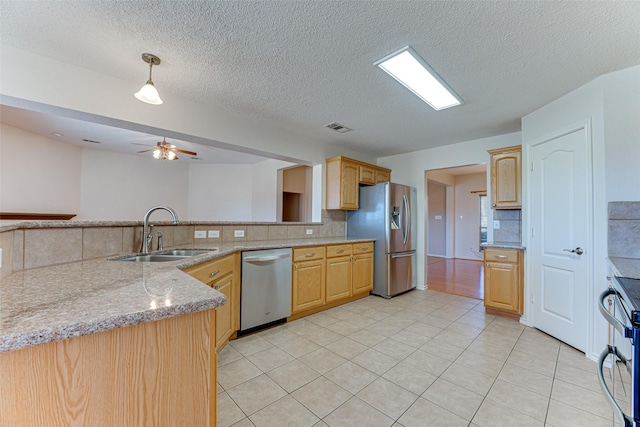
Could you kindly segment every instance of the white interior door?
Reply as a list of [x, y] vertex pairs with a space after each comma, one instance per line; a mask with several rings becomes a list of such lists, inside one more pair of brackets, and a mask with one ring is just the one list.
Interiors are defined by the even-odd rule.
[[531, 174], [531, 235], [529, 247], [532, 263], [532, 322], [535, 327], [582, 351], [586, 351], [587, 333], [587, 299], [591, 242], [590, 221], [591, 199], [591, 172], [588, 153], [590, 145], [587, 128], [579, 127], [532, 146], [531, 156], [533, 167]]

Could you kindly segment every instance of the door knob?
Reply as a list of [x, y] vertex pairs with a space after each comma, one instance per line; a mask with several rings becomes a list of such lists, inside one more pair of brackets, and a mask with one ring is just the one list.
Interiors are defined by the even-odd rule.
[[578, 247], [575, 249], [563, 249], [563, 251], [571, 252], [572, 253], [576, 253], [577, 255], [581, 255], [585, 252], [584, 251], [582, 248]]

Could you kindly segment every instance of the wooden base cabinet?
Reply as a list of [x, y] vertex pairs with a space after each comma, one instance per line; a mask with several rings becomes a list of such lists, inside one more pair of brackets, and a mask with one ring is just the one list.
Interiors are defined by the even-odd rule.
[[498, 310], [504, 312], [523, 315], [523, 255], [521, 250], [509, 249], [503, 249], [485, 248], [485, 279], [484, 304], [486, 308]]
[[353, 256], [352, 294], [369, 293], [373, 288], [373, 253], [364, 253]]
[[219, 351], [239, 329], [239, 306], [240, 282], [239, 284], [240, 261], [239, 254], [232, 254], [194, 267], [185, 271], [195, 278], [208, 285], [225, 295], [227, 302], [222, 306], [216, 309], [216, 336], [215, 340], [217, 352]]
[[292, 292], [292, 314], [302, 311], [322, 306], [325, 302], [325, 277], [326, 273], [325, 262], [325, 247], [310, 247], [308, 248], [293, 248]]
[[349, 251], [349, 255], [327, 259], [326, 292], [326, 302], [331, 302], [349, 297], [351, 294], [352, 262], [352, 258]]

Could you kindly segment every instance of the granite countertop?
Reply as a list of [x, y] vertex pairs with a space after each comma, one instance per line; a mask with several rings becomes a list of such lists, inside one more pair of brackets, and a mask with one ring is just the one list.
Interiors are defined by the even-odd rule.
[[618, 277], [624, 277], [636, 279], [640, 279], [640, 259], [635, 258], [608, 257], [608, 261], [614, 275]]
[[236, 243], [226, 243], [207, 247], [196, 243], [178, 248], [211, 249], [211, 253], [172, 262], [118, 262], [114, 258], [88, 260], [16, 272], [2, 279], [0, 290], [0, 352], [7, 351], [90, 334], [214, 308], [225, 304], [225, 296], [180, 270], [237, 251], [372, 241], [373, 239], [320, 238], [271, 241], [259, 241]]
[[490, 242], [482, 243], [481, 246], [483, 247], [492, 248], [511, 249], [523, 250], [527, 249], [520, 243], [513, 242], [509, 242], [493, 241], [494, 242]]

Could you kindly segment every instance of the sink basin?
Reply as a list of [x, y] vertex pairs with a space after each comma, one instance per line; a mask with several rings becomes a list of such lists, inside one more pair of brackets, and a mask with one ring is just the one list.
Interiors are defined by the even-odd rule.
[[141, 262], [166, 262], [179, 260], [189, 258], [195, 256], [213, 252], [218, 249], [210, 250], [203, 250], [181, 249], [173, 249], [151, 254], [143, 254], [120, 258], [114, 258], [110, 260], [118, 261]]
[[212, 252], [212, 250], [202, 250], [182, 249], [177, 249], [173, 250], [168, 250], [157, 253], [157, 255], [161, 255], [163, 256], [167, 255], [171, 256], [188, 257], [200, 255]]
[[148, 255], [141, 255], [133, 256], [122, 258], [114, 259], [118, 261], [143, 262], [162, 262], [175, 261], [191, 257], [189, 256], [163, 255], [158, 254], [152, 254]]

